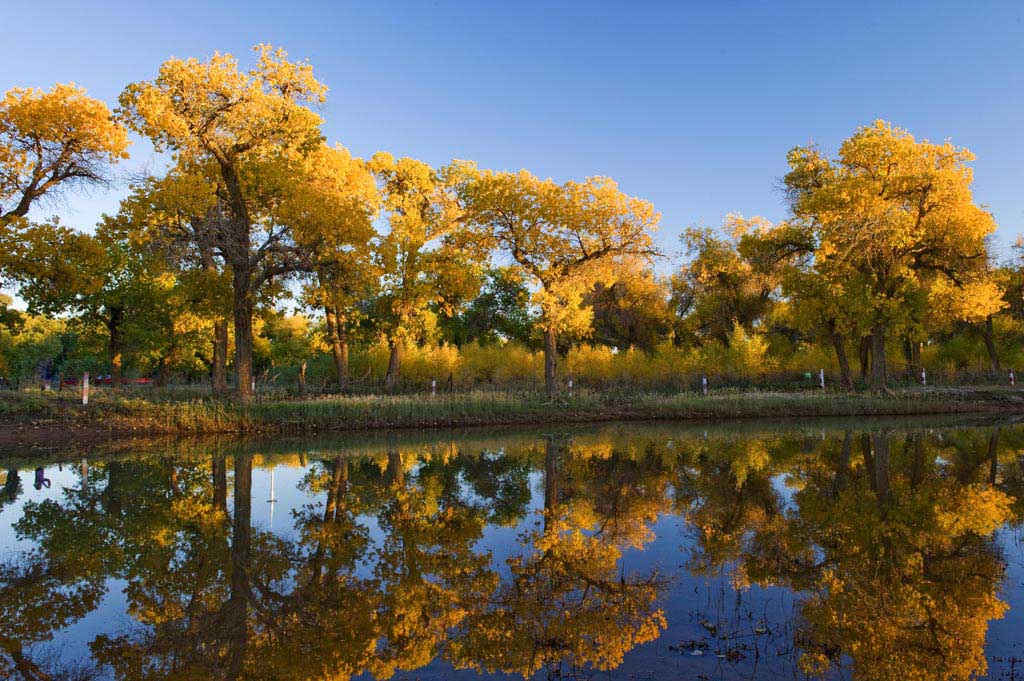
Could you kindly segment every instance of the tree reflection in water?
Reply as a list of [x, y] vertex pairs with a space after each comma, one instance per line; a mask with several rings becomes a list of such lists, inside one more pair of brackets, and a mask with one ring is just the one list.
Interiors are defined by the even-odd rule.
[[[27, 680], [109, 676], [121, 679], [344, 679], [365, 673], [381, 679], [439, 662], [453, 669], [554, 676], [594, 670], [629, 670], [629, 652], [660, 637], [675, 612], [669, 599], [674, 575], [624, 567], [624, 551], [643, 554], [660, 516], [683, 516], [693, 534], [688, 571], [699, 576], [727, 573], [740, 593], [751, 585], [783, 587], [799, 594], [788, 637], [803, 674], [874, 679], [965, 679], [985, 672], [985, 632], [1007, 607], [998, 597], [1005, 564], [991, 537], [999, 527], [1020, 517], [1024, 472], [1018, 458], [1024, 430], [1008, 427], [947, 431], [838, 431], [821, 438], [799, 431], [704, 437], [692, 433], [614, 429], [591, 433], [496, 438], [492, 441], [408, 446], [396, 441], [368, 449], [307, 452], [299, 490], [308, 501], [292, 510], [290, 531], [276, 535], [252, 522], [253, 471], [268, 460], [237, 449], [217, 447], [94, 461], [81, 488], [68, 489], [56, 500], [26, 502], [14, 529], [32, 547], [0, 567], [0, 673]], [[91, 636], [91, 662], [68, 666], [45, 651], [67, 628], [101, 606], [114, 580], [123, 585], [131, 626]], [[496, 559], [486, 547], [490, 530], [517, 527], [517, 540], [507, 559]], [[5, 503], [13, 503], [23, 487], [9, 472]]]

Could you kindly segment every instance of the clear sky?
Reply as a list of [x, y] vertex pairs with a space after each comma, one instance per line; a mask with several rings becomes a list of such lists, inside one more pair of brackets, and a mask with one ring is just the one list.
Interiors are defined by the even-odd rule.
[[[220, 49], [248, 59], [249, 46], [267, 41], [313, 63], [317, 77], [331, 88], [323, 111], [326, 137], [365, 157], [380, 149], [441, 165], [453, 158], [473, 159], [483, 167], [527, 170], [560, 180], [596, 175], [612, 175], [626, 192], [651, 200], [664, 215], [658, 241], [667, 253], [679, 254], [679, 231], [691, 224], [718, 226], [728, 212], [779, 219], [786, 213], [778, 186], [789, 147], [814, 141], [831, 152], [858, 126], [882, 117], [933, 141], [947, 138], [976, 152], [975, 192], [1001, 224], [997, 243], [1004, 248], [1024, 231], [1024, 2], [764, 2], [608, 2], [263, 2], [75, 2], [5, 0], [0, 7], [4, 29], [0, 47], [0, 89], [75, 81], [112, 105], [126, 82], [151, 78], [166, 57], [204, 57]], [[45, 207], [72, 225], [89, 229], [100, 213], [114, 211], [121, 192], [115, 189]], [[125, 172], [158, 165], [147, 145], [138, 141]]]

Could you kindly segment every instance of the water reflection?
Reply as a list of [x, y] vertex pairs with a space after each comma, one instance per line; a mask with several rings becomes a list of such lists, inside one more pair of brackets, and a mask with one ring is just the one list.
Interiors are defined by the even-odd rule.
[[[1018, 594], [1004, 589], [1005, 558], [994, 536], [998, 529], [1021, 519], [1023, 429], [1009, 426], [954, 429], [880, 427], [867, 430], [828, 429], [705, 433], [681, 428], [622, 428], [409, 442], [398, 438], [367, 444], [190, 444], [152, 452], [97, 456], [79, 466], [43, 469], [53, 489], [25, 485], [38, 462], [7, 469], [2, 498], [10, 547], [0, 570], [0, 672], [16, 678], [215, 679], [310, 679], [419, 674], [496, 673], [548, 677], [607, 670], [628, 676], [670, 669], [717, 678], [771, 678], [781, 670], [817, 677], [964, 679], [987, 672], [986, 633]], [[727, 575], [733, 608], [707, 608], [693, 585]], [[793, 592], [796, 604], [788, 612], [763, 594]], [[277, 490], [266, 495], [262, 486], [277, 467]], [[74, 625], [95, 614], [103, 616], [84, 633]], [[298, 473], [300, 482], [286, 490], [286, 471]], [[262, 520], [277, 506], [274, 528]], [[682, 526], [673, 536], [666, 521]]]

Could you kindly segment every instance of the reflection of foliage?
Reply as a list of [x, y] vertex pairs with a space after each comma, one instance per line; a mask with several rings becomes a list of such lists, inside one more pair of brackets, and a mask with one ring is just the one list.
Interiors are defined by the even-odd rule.
[[554, 672], [564, 665], [612, 669], [621, 664], [624, 653], [637, 645], [655, 639], [667, 624], [662, 611], [653, 605], [663, 583], [654, 577], [638, 579], [618, 574], [617, 567], [621, 553], [614, 545], [594, 535], [586, 535], [565, 516], [548, 520], [546, 530], [527, 533], [523, 542], [533, 544], [533, 553], [508, 560], [513, 579], [491, 595], [485, 607], [470, 614], [451, 653], [455, 663], [480, 670], [514, 672], [528, 676], [545, 667]]
[[[252, 527], [252, 468], [272, 460], [240, 454], [227, 459], [184, 449], [174, 457], [133, 457], [91, 466], [79, 488], [67, 489], [59, 500], [26, 504], [16, 532], [35, 547], [0, 570], [0, 589], [19, 596], [0, 602], [0, 671], [26, 679], [59, 678], [38, 661], [39, 645], [98, 606], [110, 578], [123, 581], [128, 611], [139, 626], [92, 640], [93, 661], [121, 679], [295, 679], [348, 678], [368, 673], [381, 679], [443, 658], [456, 667], [527, 675], [619, 667], [629, 650], [659, 636], [667, 621], [658, 604], [666, 582], [650, 572], [630, 574], [622, 569], [622, 551], [641, 550], [653, 536], [651, 525], [675, 503], [693, 527], [696, 544], [690, 569], [706, 574], [727, 570], [736, 584], [781, 585], [802, 593], [795, 637], [804, 672], [817, 673], [851, 663], [859, 678], [964, 678], [984, 672], [983, 644], [988, 622], [1006, 610], [996, 593], [1004, 565], [988, 537], [1014, 515], [1013, 499], [1022, 479], [1017, 429], [922, 434], [764, 435], [753, 437], [646, 436], [627, 431], [482, 443], [477, 450], [450, 443], [413, 448], [388, 445], [359, 456], [313, 453], [300, 486], [310, 500], [293, 512], [294, 532], [280, 536]], [[489, 524], [526, 528], [500, 568], [480, 543]], [[530, 513], [533, 482], [545, 508], [539, 515]]]
[[[805, 650], [800, 664], [808, 673], [823, 673], [832, 665], [851, 660], [859, 678], [965, 679], [985, 672], [984, 639], [988, 621], [1001, 616], [1007, 607], [996, 597], [1003, 566], [985, 539], [1011, 517], [1009, 496], [985, 484], [946, 475], [939, 467], [936, 450], [940, 443], [928, 443], [916, 433], [901, 443], [882, 433], [861, 437], [862, 462], [853, 457], [853, 438], [849, 433], [837, 449], [834, 442], [825, 445], [821, 456], [803, 459], [789, 471], [789, 484], [796, 489], [791, 510], [749, 517], [735, 526], [733, 550], [721, 553], [714, 533], [703, 533], [711, 562], [739, 559], [739, 574], [765, 585], [780, 584], [809, 593], [801, 608], [802, 621], [796, 642]], [[740, 518], [738, 501], [728, 506], [734, 518]]]

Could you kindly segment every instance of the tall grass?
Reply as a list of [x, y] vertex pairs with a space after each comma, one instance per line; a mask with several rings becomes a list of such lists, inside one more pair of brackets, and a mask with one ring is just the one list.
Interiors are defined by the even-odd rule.
[[86, 407], [53, 393], [11, 394], [0, 398], [0, 416], [23, 414], [50, 419], [62, 425], [153, 433], [212, 433], [267, 432], [300, 433], [316, 431], [358, 430], [621, 420], [714, 419], [765, 417], [775, 418], [868, 415], [901, 415], [975, 412], [1004, 408], [992, 394], [939, 391], [905, 391], [886, 397], [827, 391], [809, 392], [756, 392], [722, 391], [713, 395], [581, 391], [551, 402], [537, 392], [475, 391], [441, 395], [383, 395], [331, 396], [301, 399], [267, 400], [245, 405], [208, 398], [182, 400], [153, 400], [140, 397], [100, 394]]

